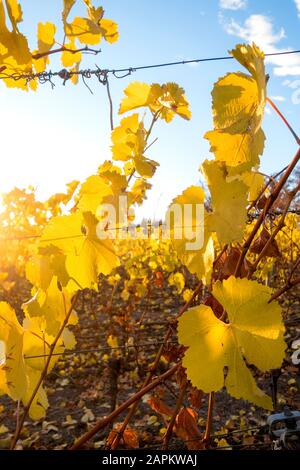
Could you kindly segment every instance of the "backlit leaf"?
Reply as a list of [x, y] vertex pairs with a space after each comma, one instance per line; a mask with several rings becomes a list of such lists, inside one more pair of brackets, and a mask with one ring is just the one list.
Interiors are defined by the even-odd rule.
[[[178, 329], [179, 340], [181, 344], [189, 348], [185, 354], [182, 365], [187, 369], [187, 374], [193, 385], [207, 393], [219, 390], [225, 385], [229, 393], [236, 398], [243, 398], [267, 409], [272, 409], [271, 398], [258, 388], [247, 364], [252, 364], [264, 371], [280, 367], [284, 356], [285, 344], [283, 338], [284, 328], [281, 317], [281, 309], [276, 302], [268, 303], [271, 295], [271, 289], [256, 282], [245, 279], [239, 279], [232, 277], [214, 285], [212, 293], [224, 308], [228, 316], [229, 324], [217, 319], [210, 307], [202, 305], [190, 309], [180, 317]], [[228, 369], [227, 376], [224, 375], [224, 368]]]

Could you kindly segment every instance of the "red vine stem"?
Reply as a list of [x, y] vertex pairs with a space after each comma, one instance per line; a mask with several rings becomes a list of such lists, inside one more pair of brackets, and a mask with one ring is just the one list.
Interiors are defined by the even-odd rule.
[[100, 420], [86, 433], [78, 439], [70, 449], [71, 450], [76, 450], [80, 448], [96, 434], [100, 430], [105, 427], [121, 413], [124, 411], [147, 393], [158, 386], [161, 383], [174, 374], [180, 366], [180, 364], [176, 364], [170, 369], [166, 372], [154, 380], [149, 384], [145, 387], [140, 390], [127, 400], [110, 414], [106, 417]]
[[95, 55], [102, 51], [96, 50], [85, 47], [78, 49], [73, 50], [68, 48], [64, 46], [62, 46], [62, 47], [45, 52], [41, 53], [32, 54], [32, 59], [37, 60], [43, 57], [62, 52], [68, 52], [74, 54], [78, 53], [79, 52], [89, 52], [95, 54]]
[[[157, 352], [155, 359], [150, 371], [141, 388], [144, 389], [150, 383], [153, 376], [157, 368], [165, 346], [170, 337], [172, 333], [172, 324], [170, 324], [163, 341], [160, 347]], [[140, 395], [142, 396], [137, 398], [137, 400], [134, 400], [133, 405], [130, 409], [123, 423], [110, 447], [112, 449], [116, 449], [121, 439], [123, 434], [131, 419], [134, 415], [136, 411], [138, 404], [138, 400], [144, 395]], [[179, 312], [176, 318], [173, 322], [188, 309], [201, 290], [203, 285], [202, 282], [200, 282], [189, 300], [185, 304]], [[112, 416], [111, 419], [115, 419], [115, 416]], [[140, 392], [136, 392], [135, 396]]]
[[256, 222], [254, 227], [249, 236], [243, 245], [241, 253], [235, 271], [234, 276], [239, 278], [241, 268], [246, 255], [256, 234], [264, 220], [269, 210], [270, 210], [292, 172], [299, 161], [300, 157], [300, 150], [299, 148], [291, 162], [282, 176], [275, 187], [266, 201], [264, 208]]
[[169, 442], [173, 432], [173, 430], [176, 420], [178, 414], [184, 399], [184, 397], [187, 387], [188, 383], [186, 377], [185, 380], [183, 384], [179, 395], [172, 415], [166, 432], [164, 436], [162, 449], [167, 450], [168, 448]]
[[290, 192], [287, 203], [285, 207], [279, 222], [275, 229], [259, 254], [257, 258], [250, 268], [250, 277], [252, 276], [251, 275], [256, 269], [258, 265], [267, 252], [268, 249], [271, 244], [276, 237], [276, 236], [279, 232], [284, 226], [285, 218], [287, 214], [289, 208], [295, 196], [300, 189], [300, 182], [294, 189], [294, 190]]
[[269, 104], [275, 111], [279, 116], [288, 128], [292, 134], [295, 139], [297, 144], [300, 145], [300, 139], [299, 137], [287, 120], [283, 115], [278, 108], [271, 99], [267, 97], [266, 100]]
[[300, 277], [297, 278], [293, 280], [289, 279], [285, 286], [284, 286], [273, 294], [269, 300], [268, 303], [270, 303], [275, 300], [283, 294], [300, 283]]
[[205, 444], [209, 447], [210, 442], [211, 438], [212, 421], [213, 417], [214, 397], [214, 392], [209, 393], [208, 411], [206, 425], [205, 436], [204, 434], [203, 443]]

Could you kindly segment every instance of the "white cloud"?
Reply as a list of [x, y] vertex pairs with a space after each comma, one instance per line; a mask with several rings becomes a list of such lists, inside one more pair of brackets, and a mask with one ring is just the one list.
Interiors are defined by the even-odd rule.
[[224, 24], [225, 30], [228, 34], [234, 35], [243, 39], [249, 42], [254, 42], [258, 45], [264, 50], [270, 52], [271, 48], [273, 50], [275, 44], [285, 37], [285, 33], [282, 27], [278, 33], [274, 33], [273, 29], [273, 25], [270, 19], [264, 15], [260, 15], [256, 14], [251, 16], [247, 18], [243, 26], [242, 26], [232, 18], [229, 23]]
[[296, 7], [298, 11], [298, 16], [300, 19], [300, 0], [294, 0], [295, 2]]
[[[282, 28], [276, 32], [271, 18], [263, 15], [255, 14], [248, 17], [243, 25], [232, 19], [227, 23], [223, 18], [222, 23], [225, 30], [228, 34], [236, 36], [250, 43], [254, 42], [266, 53], [287, 51], [293, 49], [289, 48], [279, 48], [276, 44], [286, 37], [284, 29]], [[266, 62], [274, 65], [274, 74], [278, 76], [296, 75], [300, 75], [300, 54], [291, 54], [289, 55], [275, 56], [266, 58]]]
[[[225, 9], [234, 10], [238, 10], [246, 7], [247, 5], [247, 1], [245, 0], [220, 0], [219, 4], [220, 8]], [[298, 1], [300, 0], [296, 0]]]

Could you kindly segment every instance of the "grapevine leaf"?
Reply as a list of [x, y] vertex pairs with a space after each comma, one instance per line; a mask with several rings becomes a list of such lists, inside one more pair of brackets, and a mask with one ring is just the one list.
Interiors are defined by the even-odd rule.
[[243, 73], [230, 73], [218, 80], [212, 92], [213, 104], [214, 130], [204, 134], [211, 144], [211, 149], [217, 160], [226, 162], [228, 166], [233, 167], [231, 171], [236, 174], [250, 169], [259, 163], [259, 156], [263, 153], [265, 136], [260, 127], [263, 116], [266, 99], [266, 81], [264, 67], [264, 55], [254, 44], [251, 46], [239, 45], [230, 53], [251, 72], [251, 76]]
[[170, 82], [162, 85], [155, 83], [151, 85], [139, 82], [132, 82], [124, 91], [126, 97], [122, 100], [119, 111], [119, 115], [130, 110], [146, 106], [154, 113], [158, 115], [167, 122], [170, 122], [176, 114], [185, 119], [191, 119], [191, 113], [189, 109], [189, 104], [186, 99], [184, 94], [184, 90], [175, 83]]
[[246, 224], [247, 190], [247, 186], [243, 181], [237, 180], [228, 181], [227, 176], [227, 171], [225, 166], [222, 162], [206, 160], [202, 166], [202, 170], [205, 176], [211, 194], [213, 210], [210, 220], [210, 229], [216, 232], [218, 239], [220, 243], [230, 243], [239, 240], [243, 237], [244, 229]]
[[147, 106], [149, 96], [151, 89], [151, 85], [145, 83], [139, 82], [131, 82], [124, 91], [126, 97], [122, 101], [120, 107], [119, 114], [141, 107]]
[[[22, 306], [26, 316], [31, 319], [35, 317], [42, 317], [45, 323], [45, 330], [48, 334], [56, 336], [60, 328], [64, 321], [71, 304], [71, 298], [72, 294], [65, 288], [59, 289], [57, 279], [54, 275], [46, 291], [39, 289], [32, 298]], [[78, 320], [75, 313], [73, 311], [67, 324], [76, 324]]]
[[99, 239], [96, 232], [98, 221], [91, 212], [82, 213], [78, 212], [67, 216], [53, 217], [45, 229], [41, 238], [41, 246], [45, 246], [54, 245], [61, 249], [66, 256], [66, 268], [69, 275], [81, 288], [96, 288], [99, 273], [109, 274], [114, 267], [119, 263], [110, 239]]
[[[210, 231], [209, 225], [210, 215], [204, 210], [204, 214], [203, 221], [196, 211], [199, 207], [203, 205], [205, 195], [203, 189], [197, 186], [190, 186], [179, 196], [174, 199], [168, 210], [166, 218], [170, 227], [170, 236], [174, 247], [180, 260], [192, 273], [196, 273], [205, 284], [210, 281], [214, 257], [214, 246]], [[201, 246], [195, 245], [190, 246], [189, 244], [199, 240]], [[171, 212], [178, 213], [178, 218], [172, 220], [173, 216]]]
[[56, 30], [56, 26], [52, 23], [51, 22], [41, 23], [41, 21], [38, 25], [38, 30], [37, 34], [38, 40], [38, 52], [41, 53], [45, 53], [49, 51], [51, 49], [55, 42], [55, 38], [54, 38]]
[[[218, 281], [214, 286], [212, 293], [227, 312], [229, 323], [225, 323], [216, 318], [210, 307], [202, 305], [189, 309], [179, 320], [178, 333], [180, 343], [189, 348], [185, 354], [182, 365], [187, 369], [187, 374], [193, 385], [207, 393], [219, 390], [225, 385], [229, 393], [236, 398], [243, 398], [267, 409], [272, 409], [271, 399], [263, 391], [258, 388], [247, 364], [252, 364], [264, 371], [280, 367], [284, 356], [285, 345], [283, 337], [284, 329], [281, 317], [281, 309], [276, 302], [268, 303], [271, 295], [271, 289], [256, 282], [231, 276], [222, 282]], [[224, 379], [224, 368], [229, 369]]]
[[25, 369], [25, 365], [23, 355], [23, 330], [17, 319], [16, 315], [12, 307], [7, 302], [0, 302], [0, 339], [4, 344], [4, 361], [0, 366], [0, 389], [5, 393], [9, 395], [12, 399], [17, 400], [21, 399], [27, 388], [27, 381]]

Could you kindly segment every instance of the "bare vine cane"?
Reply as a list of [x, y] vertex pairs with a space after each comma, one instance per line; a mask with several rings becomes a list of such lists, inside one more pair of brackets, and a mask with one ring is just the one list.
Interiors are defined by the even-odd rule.
[[[103, 420], [99, 420], [97, 424], [92, 428], [92, 432], [87, 433], [77, 440], [70, 450], [75, 450], [80, 448], [85, 443], [94, 436], [97, 432], [105, 427], [123, 411], [127, 409], [130, 405], [134, 405], [130, 409], [121, 427], [112, 444], [111, 448], [117, 448], [114, 446], [118, 445], [126, 428], [136, 411], [138, 404], [138, 402], [146, 392], [142, 393], [140, 392], [154, 383], [151, 381], [157, 368], [165, 346], [173, 331], [172, 324], [170, 324], [163, 341], [156, 355], [156, 357], [149, 373], [140, 390], [134, 394], [132, 398], [128, 400], [129, 404], [123, 408], [124, 404], [117, 408], [114, 413], [111, 413], [108, 417]], [[176, 318], [183, 314], [189, 307], [201, 291], [203, 284], [200, 282], [189, 300], [187, 301], [178, 314]], [[180, 365], [176, 365], [176, 371], [179, 366]], [[151, 390], [156, 387], [150, 387]]]
[[291, 162], [266, 201], [264, 208], [257, 220], [250, 234], [244, 243], [242, 249], [235, 271], [234, 276], [239, 278], [241, 268], [244, 260], [255, 236], [269, 211], [278, 197], [287, 180], [296, 166], [299, 161], [300, 157], [300, 147]]
[[162, 448], [165, 450], [167, 450], [169, 446], [169, 442], [172, 436], [173, 430], [176, 420], [178, 414], [182, 405], [187, 387], [188, 383], [187, 378], [184, 378], [184, 382], [182, 385], [182, 387], [176, 403], [175, 408], [172, 415], [166, 432], [163, 439], [163, 443]]
[[173, 367], [163, 374], [159, 376], [145, 387], [141, 389], [137, 392], [130, 398], [112, 412], [111, 414], [104, 418], [99, 420], [90, 430], [79, 438], [73, 445], [69, 450], [75, 450], [79, 449], [87, 442], [96, 434], [105, 427], [113, 420], [137, 401], [141, 399], [144, 395], [172, 376], [173, 376], [180, 366], [180, 364], [175, 364]]
[[[151, 369], [149, 374], [142, 386], [143, 387], [147, 385], [151, 380], [157, 368], [165, 346], [167, 343], [173, 332], [173, 325], [177, 320], [189, 307], [195, 298], [197, 297], [203, 286], [203, 282], [200, 282], [194, 292], [190, 299], [189, 299], [169, 326], [164, 339], [158, 351]], [[125, 430], [131, 419], [135, 413], [138, 406], [138, 401], [129, 411], [120, 429], [116, 435], [110, 447], [112, 449], [116, 449], [118, 446]]]

